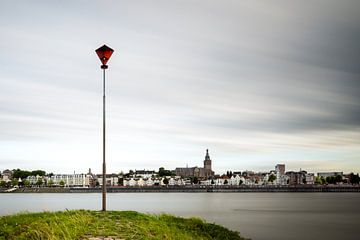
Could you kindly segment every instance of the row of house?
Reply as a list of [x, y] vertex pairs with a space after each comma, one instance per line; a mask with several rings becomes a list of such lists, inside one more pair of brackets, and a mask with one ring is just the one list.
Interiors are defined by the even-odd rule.
[[160, 186], [166, 185], [175, 186], [181, 186], [186, 185], [186, 181], [180, 177], [164, 177], [162, 178], [133, 178], [123, 179], [123, 186], [131, 186], [129, 187], [136, 186], [140, 186], [138, 187], [147, 186]]
[[83, 187], [90, 186], [91, 180], [92, 180], [92, 176], [88, 174], [56, 174], [49, 177], [50, 176], [38, 176], [40, 175], [34, 176], [28, 176], [25, 180], [29, 181], [30, 185], [36, 185], [40, 182], [38, 181], [40, 180], [46, 185], [50, 184], [56, 186], [67, 186], [65, 187], [74, 186], [79, 186]]
[[[311, 184], [315, 184], [315, 174], [300, 170], [299, 172], [291, 171], [285, 172], [285, 164], [278, 164], [271, 172], [256, 173], [252, 171], [235, 172], [227, 175], [215, 175], [208, 178], [199, 178], [195, 184], [208, 185], [288, 185]], [[109, 186], [146, 186], [167, 185], [180, 186], [194, 184], [193, 177], [173, 176], [159, 177], [155, 171], [141, 170], [137, 170], [132, 174], [106, 174], [106, 184]], [[36, 185], [40, 182], [46, 185], [60, 186], [71, 187], [93, 187], [103, 185], [103, 179], [101, 174], [92, 174], [90, 168], [88, 173], [72, 174], [53, 174], [50, 176], [29, 176], [25, 179], [32, 185]], [[12, 178], [12, 172], [9, 170], [4, 170], [1, 175], [1, 181], [10, 182]], [[320, 177], [343, 176], [343, 172], [325, 172], [316, 174]], [[24, 181], [24, 179], [19, 179], [18, 182]]]

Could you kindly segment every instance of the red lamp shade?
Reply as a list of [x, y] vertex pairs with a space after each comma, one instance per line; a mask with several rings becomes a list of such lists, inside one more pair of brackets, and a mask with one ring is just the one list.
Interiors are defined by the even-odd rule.
[[107, 63], [111, 56], [114, 51], [114, 50], [109, 47], [105, 45], [104, 45], [96, 50], [95, 51], [97, 54], [99, 58], [103, 65], [102, 64], [101, 68], [106, 69], [107, 67], [106, 63]]

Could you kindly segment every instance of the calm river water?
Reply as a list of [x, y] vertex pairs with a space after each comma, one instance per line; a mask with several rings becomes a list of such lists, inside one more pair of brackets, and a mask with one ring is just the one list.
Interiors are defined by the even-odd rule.
[[[360, 239], [360, 193], [109, 193], [107, 204], [108, 210], [133, 210], [151, 213], [160, 213], [164, 212], [186, 217], [197, 216], [205, 219], [209, 222], [214, 222], [240, 232], [244, 236], [255, 240], [272, 239]], [[65, 194], [59, 193], [53, 194], [49, 193], [11, 193], [9, 194], [0, 194], [0, 215], [6, 215], [23, 211], [48, 211], [70, 209], [88, 209], [99, 210], [101, 206], [101, 193], [73, 193]]]

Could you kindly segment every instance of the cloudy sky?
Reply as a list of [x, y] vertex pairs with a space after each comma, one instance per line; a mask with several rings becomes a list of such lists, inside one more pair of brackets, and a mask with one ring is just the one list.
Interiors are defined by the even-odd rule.
[[213, 168], [218, 173], [228, 170], [270, 170], [278, 163], [285, 163], [288, 170], [306, 169], [312, 172], [338, 170], [360, 172], [360, 1], [352, 1], [200, 1], [196, 0], [170, 1], [164, 0], [130, 1], [0, 1], [0, 171], [7, 168], [38, 169], [59, 173], [86, 172], [90, 167], [95, 172], [101, 172], [102, 152], [102, 74], [99, 61], [94, 51], [104, 43], [115, 49], [107, 71], [107, 172], [117, 172], [133, 169], [157, 169], [162, 166], [171, 169], [184, 166], [201, 166], [207, 147], [213, 160]]

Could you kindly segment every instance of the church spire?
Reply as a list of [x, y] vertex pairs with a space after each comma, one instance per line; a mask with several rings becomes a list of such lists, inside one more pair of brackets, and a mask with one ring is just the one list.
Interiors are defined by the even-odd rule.
[[209, 154], [208, 149], [206, 149], [206, 153], [205, 160], [210, 160], [210, 158]]

